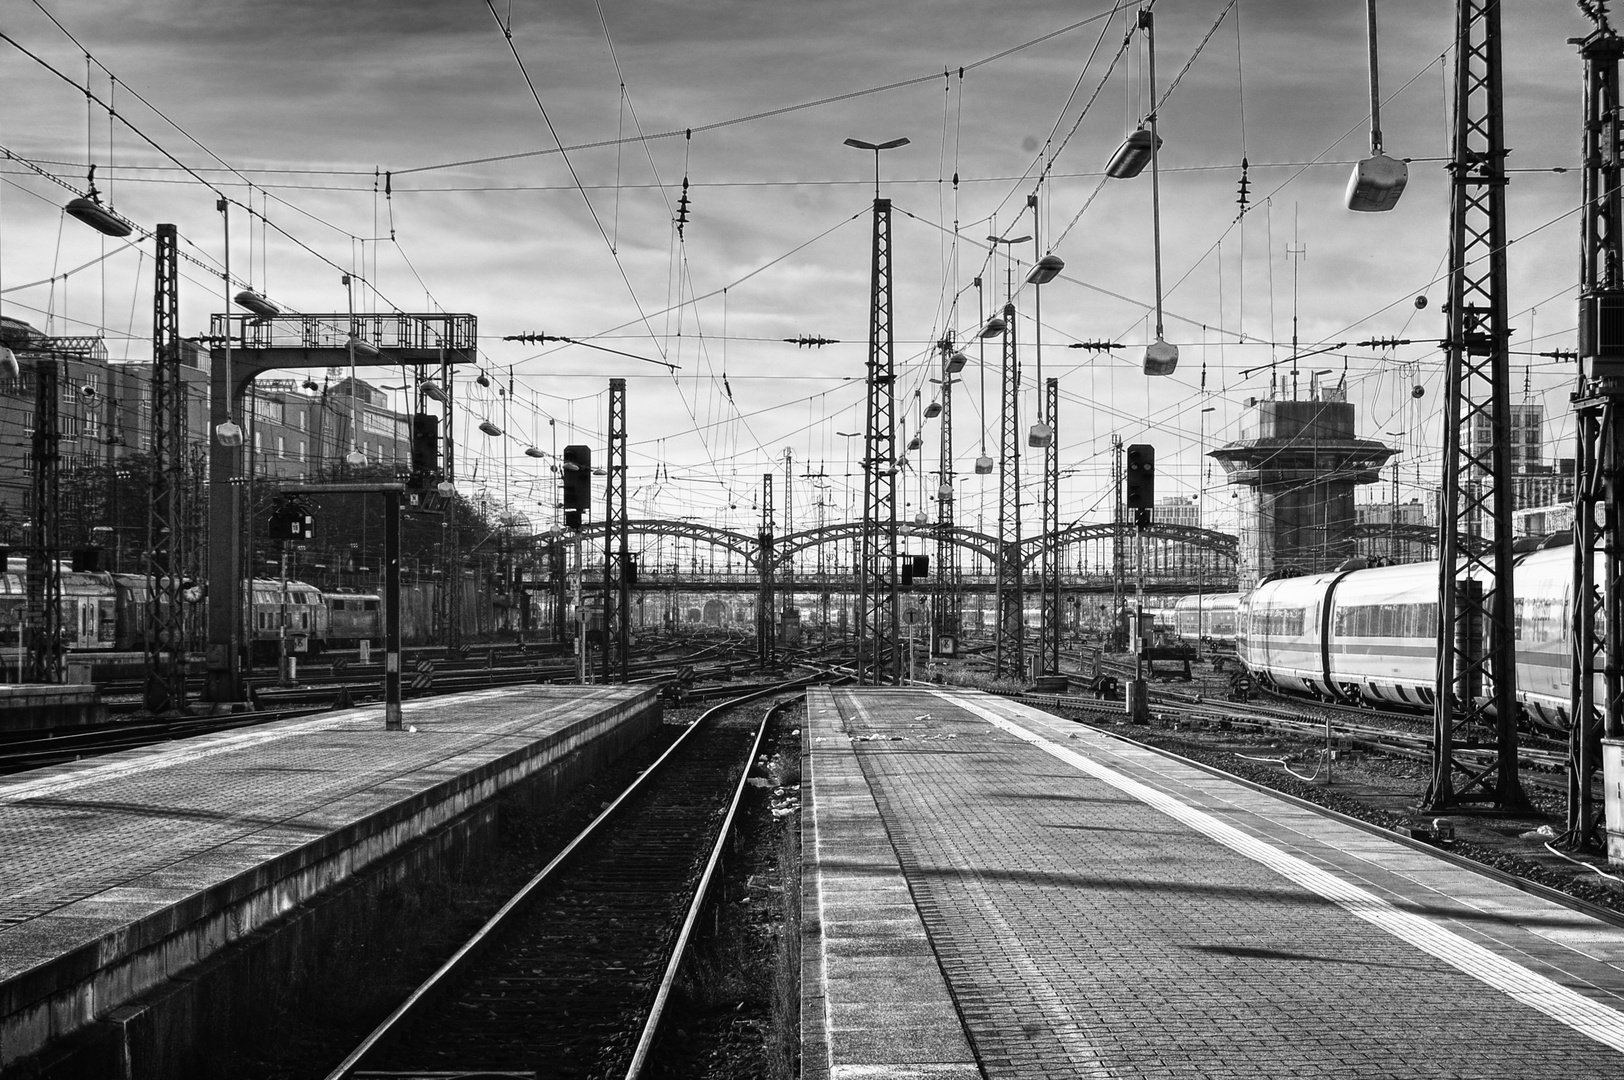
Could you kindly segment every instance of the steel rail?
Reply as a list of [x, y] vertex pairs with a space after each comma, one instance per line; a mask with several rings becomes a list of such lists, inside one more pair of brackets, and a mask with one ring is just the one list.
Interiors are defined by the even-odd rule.
[[751, 774], [751, 766], [756, 761], [767, 727], [775, 713], [787, 708], [794, 703], [793, 699], [776, 703], [765, 712], [755, 734], [745, 768], [741, 774], [681, 929], [678, 935], [654, 1000], [625, 1075], [627, 1080], [637, 1080], [641, 1077], [657, 1036], [665, 1007], [685, 956], [692, 932], [706, 903], [711, 883], [722, 858], [724, 848], [731, 839], [734, 822]]
[[342, 1062], [327, 1075], [326, 1080], [346, 1080], [365, 1060], [402, 1032], [410, 1019], [420, 1015], [444, 992], [457, 974], [489, 946], [514, 916], [528, 906], [559, 868], [567, 864], [632, 797], [641, 792], [645, 784], [711, 716], [765, 696], [809, 683], [804, 678], [722, 702], [705, 711], [608, 806], [481, 926], [482, 927], [384, 1019]]

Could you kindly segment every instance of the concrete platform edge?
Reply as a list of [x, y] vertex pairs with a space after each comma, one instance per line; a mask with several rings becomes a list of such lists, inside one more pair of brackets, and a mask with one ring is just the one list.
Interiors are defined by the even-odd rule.
[[0, 1068], [5, 1068], [78, 1031], [169, 981], [178, 979], [230, 945], [250, 938], [298, 907], [352, 880], [498, 796], [502, 791], [533, 777], [625, 723], [647, 733], [661, 716], [657, 696], [651, 690], [500, 756], [192, 896], [106, 934], [97, 941], [62, 954], [0, 985]]

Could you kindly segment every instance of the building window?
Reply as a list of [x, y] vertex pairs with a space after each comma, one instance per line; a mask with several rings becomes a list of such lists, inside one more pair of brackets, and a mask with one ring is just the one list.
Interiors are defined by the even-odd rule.
[[277, 457], [281, 459], [286, 457], [285, 438], [281, 435], [277, 435]]

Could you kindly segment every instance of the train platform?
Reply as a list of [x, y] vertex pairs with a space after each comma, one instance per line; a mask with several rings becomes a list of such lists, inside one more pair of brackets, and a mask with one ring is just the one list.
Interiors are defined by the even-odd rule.
[[585, 770], [639, 741], [661, 721], [657, 696], [647, 688], [532, 685], [410, 701], [402, 709], [406, 730], [386, 732], [381, 704], [235, 730], [0, 778], [0, 1072], [71, 1035], [102, 1038], [173, 1040], [175, 1020], [155, 1020], [140, 1034], [143, 1010], [215, 956], [269, 928], [299, 907], [401, 860], [494, 808], [496, 796], [517, 784], [555, 782], [560, 769]]
[[826, 688], [810, 691], [803, 741], [802, 1075], [809, 1078], [1266, 1077], [1525, 1077], [1606, 1074], [1624, 1065], [1624, 929], [1415, 848], [1071, 721], [977, 692]]

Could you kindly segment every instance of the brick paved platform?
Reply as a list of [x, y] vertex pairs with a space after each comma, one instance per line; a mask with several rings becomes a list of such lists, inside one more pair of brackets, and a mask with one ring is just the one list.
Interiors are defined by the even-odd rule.
[[386, 732], [380, 705], [249, 728], [0, 779], [0, 1070], [97, 1021], [328, 890], [354, 879], [427, 835], [483, 806], [504, 789], [614, 744], [630, 745], [660, 722], [654, 691], [638, 688], [528, 686], [406, 702], [403, 721], [415, 730]]
[[1624, 1060], [1624, 930], [1474, 873], [1452, 863], [1073, 723], [985, 694], [886, 689], [809, 691], [803, 760], [803, 1076], [811, 1078], [1147, 1077], [1512, 1078], [1616, 1074]]

